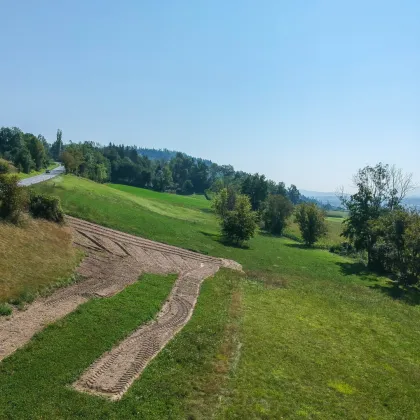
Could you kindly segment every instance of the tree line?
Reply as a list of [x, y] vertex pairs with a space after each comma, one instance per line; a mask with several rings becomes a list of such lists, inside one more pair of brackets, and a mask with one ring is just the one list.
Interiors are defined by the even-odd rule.
[[[21, 172], [27, 173], [47, 167], [51, 160], [63, 162], [66, 172], [100, 182], [110, 182], [151, 189], [162, 192], [171, 192], [181, 194], [204, 193], [208, 197], [218, 193], [224, 188], [230, 188], [249, 196], [253, 211], [258, 211], [269, 195], [284, 195], [294, 204], [311, 200], [301, 195], [297, 187], [293, 184], [287, 188], [284, 182], [275, 182], [260, 174], [251, 174], [241, 171], [237, 171], [230, 165], [219, 165], [208, 160], [194, 158], [183, 153], [164, 150], [144, 149], [111, 143], [105, 146], [92, 142], [77, 143], [71, 142], [64, 144], [62, 130], [57, 130], [56, 140], [50, 145], [42, 135], [35, 136], [31, 133], [26, 133], [15, 127], [1, 127], [0, 132], [0, 158], [10, 162]], [[147, 156], [161, 156], [161, 159], [151, 159]]]
[[[281, 235], [290, 217], [294, 215], [305, 243], [310, 246], [326, 233], [325, 216], [320, 202], [303, 196], [295, 185], [286, 186], [284, 182], [275, 182], [258, 173], [252, 174], [236, 170], [230, 165], [220, 165], [201, 159], [194, 158], [183, 153], [167, 151], [151, 153], [165, 157], [161, 159], [151, 159], [141, 154], [136, 147], [111, 144], [104, 146], [91, 142], [64, 144], [61, 130], [57, 130], [56, 140], [50, 145], [42, 135], [27, 134], [15, 127], [1, 127], [0, 132], [0, 174], [10, 171], [10, 161], [18, 170], [27, 173], [45, 168], [51, 160], [61, 160], [67, 172], [99, 182], [111, 182], [181, 194], [200, 193], [213, 200], [213, 206], [220, 219], [223, 237], [240, 244], [252, 237], [258, 225], [272, 234]], [[354, 179], [357, 192], [352, 195], [341, 194], [342, 204], [349, 214], [344, 223], [343, 235], [347, 242], [341, 245], [342, 250], [360, 252], [367, 256], [367, 264], [370, 268], [394, 274], [401, 284], [416, 284], [420, 279], [420, 218], [419, 213], [404, 206], [402, 201], [413, 186], [411, 176], [394, 167], [380, 163], [374, 167], [368, 166], [359, 170]], [[1, 213], [13, 213], [12, 204], [3, 198]], [[15, 188], [2, 177], [3, 197]], [[39, 207], [40, 198], [33, 200]]]
[[230, 187], [224, 188], [214, 197], [212, 205], [215, 212], [219, 219], [222, 236], [225, 241], [241, 245], [254, 236], [258, 226], [270, 234], [280, 236], [283, 232], [293, 215], [295, 215], [295, 220], [299, 227], [306, 246], [311, 246], [327, 233], [327, 227], [325, 219], [326, 213], [314, 203], [308, 202], [302, 202], [295, 207], [287, 190], [269, 194], [263, 202], [257, 208], [253, 208], [253, 195], [248, 193], [247, 183], [240, 192]]

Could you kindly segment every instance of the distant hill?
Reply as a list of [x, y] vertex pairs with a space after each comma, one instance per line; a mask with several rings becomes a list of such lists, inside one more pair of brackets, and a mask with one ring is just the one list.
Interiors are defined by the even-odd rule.
[[[341, 204], [338, 198], [335, 193], [331, 192], [320, 192], [316, 191], [300, 190], [301, 194], [305, 196], [310, 198], [314, 198], [324, 204], [330, 204], [333, 206], [340, 206]], [[410, 195], [404, 200], [404, 204], [420, 208], [420, 195], [417, 195], [417, 190], [415, 195]]]
[[333, 192], [324, 192], [314, 191], [304, 190], [300, 190], [300, 193], [306, 197], [311, 198], [313, 198], [319, 201], [324, 204], [328, 204], [328, 203], [335, 207], [340, 207], [341, 203], [339, 199], [335, 193]]
[[[138, 148], [138, 153], [143, 156], [145, 156], [152, 160], [159, 160], [168, 161], [175, 157], [177, 153], [183, 153], [181, 152], [166, 149], [142, 148]], [[202, 159], [207, 165], [211, 165], [212, 161], [206, 159]], [[199, 159], [198, 158], [188, 155], [187, 155], [195, 160]]]

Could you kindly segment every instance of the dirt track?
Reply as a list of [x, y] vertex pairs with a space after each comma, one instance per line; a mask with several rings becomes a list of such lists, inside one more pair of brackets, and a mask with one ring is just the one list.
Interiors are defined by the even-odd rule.
[[134, 283], [142, 272], [163, 274], [178, 272], [179, 276], [171, 293], [155, 321], [141, 327], [110, 352], [104, 355], [89, 368], [74, 385], [78, 390], [106, 396], [114, 400], [120, 398], [145, 367], [188, 321], [192, 314], [202, 280], [217, 272], [221, 266], [241, 270], [241, 266], [233, 261], [206, 256], [183, 249], [140, 238], [67, 216], [67, 221], [74, 231], [74, 241], [76, 245], [83, 248], [88, 254], [77, 271], [86, 278], [77, 284], [59, 290], [47, 298], [37, 299], [26, 311], [16, 312], [9, 320], [0, 318], [0, 361], [29, 341], [34, 334], [49, 324], [75, 310], [77, 306], [94, 297], [109, 297], [122, 290], [128, 285]]

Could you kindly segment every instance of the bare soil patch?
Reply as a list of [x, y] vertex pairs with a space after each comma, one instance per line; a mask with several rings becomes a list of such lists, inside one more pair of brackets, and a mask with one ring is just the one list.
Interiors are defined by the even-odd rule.
[[85, 279], [69, 287], [58, 290], [47, 298], [38, 299], [24, 311], [15, 313], [8, 319], [0, 319], [0, 360], [6, 357], [29, 341], [33, 335], [46, 325], [55, 321], [75, 310], [77, 306], [94, 297], [110, 297], [138, 279], [143, 272], [161, 274], [179, 273], [179, 276], [170, 295], [155, 320], [142, 326], [112, 350], [104, 355], [89, 368], [74, 385], [77, 390], [106, 396], [114, 400], [119, 399], [146, 366], [188, 321], [192, 314], [202, 281], [217, 272], [220, 267], [227, 267], [241, 270], [241, 266], [235, 262], [203, 255], [179, 248], [140, 238], [67, 216], [67, 221], [72, 229], [75, 244], [85, 250], [87, 256], [77, 270]]

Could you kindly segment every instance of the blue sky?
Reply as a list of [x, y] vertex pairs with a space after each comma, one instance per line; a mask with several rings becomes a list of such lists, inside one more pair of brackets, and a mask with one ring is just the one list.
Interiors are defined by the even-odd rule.
[[420, 183], [420, 2], [405, 0], [394, 1], [280, 0], [145, 1], [135, 0], [107, 1], [44, 1], [20, 0], [1, 4], [0, 48], [3, 56], [0, 68], [0, 125], [17, 126], [26, 131], [43, 134], [52, 141], [57, 128], [62, 128], [64, 140], [126, 143], [138, 146], [175, 149], [250, 172], [260, 172], [277, 181], [296, 184], [299, 188], [333, 192], [339, 185], [350, 186], [352, 174], [360, 167], [382, 161], [395, 164], [414, 175]]

